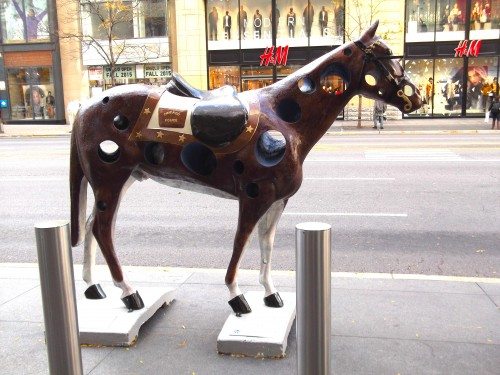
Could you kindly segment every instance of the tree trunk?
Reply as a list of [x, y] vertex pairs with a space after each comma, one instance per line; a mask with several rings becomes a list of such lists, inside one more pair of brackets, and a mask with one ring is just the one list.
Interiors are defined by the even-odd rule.
[[357, 128], [361, 128], [362, 127], [361, 123], [362, 107], [362, 95], [358, 95], [358, 119]]

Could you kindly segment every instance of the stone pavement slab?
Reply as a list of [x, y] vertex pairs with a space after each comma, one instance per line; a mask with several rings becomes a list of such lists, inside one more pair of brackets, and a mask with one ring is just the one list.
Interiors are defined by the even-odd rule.
[[[388, 275], [334, 274], [332, 281], [332, 328], [331, 355], [333, 374], [497, 374], [500, 367], [500, 318], [498, 301], [499, 279], [451, 278], [442, 277], [431, 279], [415, 275]], [[174, 287], [178, 288], [176, 300], [167, 307], [159, 310], [141, 329], [138, 341], [131, 348], [82, 347], [84, 374], [220, 374], [224, 373], [281, 375], [296, 373], [296, 329], [292, 326], [288, 342], [287, 354], [283, 359], [247, 358], [217, 354], [217, 337], [230, 310], [227, 300], [228, 294], [223, 281], [224, 270], [127, 267], [127, 272], [134, 275], [134, 283], [139, 291], [145, 286]], [[39, 273], [36, 265], [0, 264], [0, 373], [5, 374], [47, 374], [48, 370], [40, 289], [36, 282]], [[277, 272], [278, 278], [289, 286], [276, 285], [279, 291], [294, 291], [294, 272]], [[258, 289], [258, 271], [241, 271], [247, 285], [242, 290]], [[107, 291], [112, 285], [104, 267], [100, 266], [103, 287]], [[78, 280], [76, 287], [78, 293], [82, 293], [86, 285]]]

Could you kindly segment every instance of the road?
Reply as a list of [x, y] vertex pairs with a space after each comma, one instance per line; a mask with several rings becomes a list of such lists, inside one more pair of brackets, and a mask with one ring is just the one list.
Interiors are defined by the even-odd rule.
[[[298, 193], [291, 198], [278, 227], [273, 263], [275, 269], [294, 269], [294, 225], [304, 221], [323, 221], [332, 224], [332, 270], [337, 271], [401, 273], [499, 277], [500, 264], [500, 135], [384, 135], [375, 133], [370, 135], [324, 137], [309, 156], [304, 165], [304, 181]], [[116, 229], [116, 243], [120, 260], [127, 265], [172, 266], [227, 268], [237, 221], [237, 202], [166, 187], [150, 181], [133, 184], [126, 195], [119, 211]], [[37, 221], [69, 218], [68, 177], [69, 137], [43, 138], [0, 139], [0, 262], [37, 262], [33, 226]], [[242, 268], [257, 269], [259, 264], [258, 244], [254, 238], [242, 262]], [[74, 250], [74, 262], [82, 262], [82, 245]], [[92, 199], [89, 194], [89, 212]]]

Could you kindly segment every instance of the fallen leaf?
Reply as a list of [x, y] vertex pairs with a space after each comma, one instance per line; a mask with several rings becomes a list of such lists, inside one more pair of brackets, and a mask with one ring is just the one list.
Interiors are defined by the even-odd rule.
[[187, 340], [183, 340], [178, 346], [180, 348], [186, 348], [187, 346]]

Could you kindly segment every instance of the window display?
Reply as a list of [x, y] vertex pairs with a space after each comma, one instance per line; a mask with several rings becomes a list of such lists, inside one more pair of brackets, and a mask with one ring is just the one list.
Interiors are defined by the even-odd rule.
[[225, 85], [230, 85], [235, 87], [238, 92], [241, 91], [240, 86], [240, 70], [238, 66], [210, 66], [209, 69], [209, 89], [215, 89], [221, 87]]
[[222, 2], [219, 0], [207, 0], [207, 28], [208, 50], [239, 49], [239, 35], [241, 26], [241, 35], [245, 34], [248, 22], [248, 14], [244, 9], [238, 10], [238, 0], [226, 0]]
[[7, 69], [7, 75], [11, 108], [11, 118], [14, 120], [27, 120], [50, 119], [55, 118], [55, 92], [52, 77], [52, 69], [47, 67], [29, 67], [31, 68]]
[[244, 11], [246, 14], [246, 23], [244, 18], [241, 23], [242, 27], [241, 34], [242, 34], [241, 45], [241, 49], [258, 48], [265, 48], [272, 45], [272, 2], [268, 0], [240, 0], [240, 18]]
[[434, 78], [434, 61], [431, 59], [417, 59], [413, 60], [407, 60], [405, 64], [405, 71], [411, 79], [416, 84], [424, 99], [424, 104], [419, 110], [409, 115], [413, 117], [426, 116], [431, 116], [434, 108], [435, 93]]
[[407, 1], [406, 16], [407, 21], [406, 34], [406, 42], [420, 41], [434, 41], [434, 36], [436, 20], [435, 0], [411, 0]]
[[498, 57], [479, 57], [477, 58], [469, 58], [469, 62], [467, 78], [467, 87], [466, 96], [467, 100], [466, 105], [467, 114], [485, 113], [485, 111], [489, 106], [497, 88], [498, 61]]
[[280, 22], [277, 27], [277, 44], [282, 46], [289, 45], [290, 47], [299, 46], [307, 46], [309, 43], [307, 26], [310, 26], [309, 32], [312, 30], [314, 19], [314, 8], [313, 4], [309, 4], [307, 0], [293, 0], [289, 1], [277, 0], [276, 3], [277, 11], [283, 14], [283, 22]]
[[[328, 1], [318, 0], [313, 3], [318, 10], [312, 21], [313, 21], [310, 37], [310, 46], [331, 45], [338, 45], [342, 44], [343, 40], [344, 12], [344, 0]], [[309, 2], [312, 6], [313, 1]]]
[[139, 33], [138, 37], [142, 38], [144, 37], [148, 38], [153, 37], [163, 37], [167, 35], [166, 12], [166, 0], [142, 0], [139, 4], [139, 17], [138, 21], [139, 29]]
[[245, 91], [265, 87], [271, 85], [273, 82], [273, 68], [271, 67], [246, 66], [241, 68], [242, 91]]
[[500, 18], [500, 0], [478, 0], [472, 2], [472, 6], [470, 20], [470, 39], [500, 39], [500, 34], [499, 26]]
[[51, 39], [48, 30], [47, 0], [13, 0], [9, 1], [4, 1], [1, 7], [1, 25], [3, 32], [3, 43], [46, 42]]
[[453, 115], [460, 115], [461, 113], [463, 97], [463, 59], [459, 58], [449, 58], [447, 59], [436, 59], [435, 64], [434, 83], [435, 81], [434, 96], [434, 115], [444, 115], [448, 116]]

